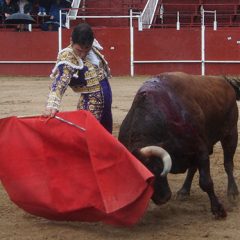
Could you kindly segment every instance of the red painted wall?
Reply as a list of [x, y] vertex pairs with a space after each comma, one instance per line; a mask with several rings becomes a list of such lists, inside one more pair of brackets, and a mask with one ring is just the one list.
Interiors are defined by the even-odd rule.
[[[201, 29], [182, 29], [178, 31], [174, 29], [153, 29], [153, 30], [135, 33], [135, 60], [201, 60]], [[205, 46], [206, 51], [205, 60], [218, 60], [222, 61], [227, 60], [240, 60], [240, 39], [239, 28], [218, 29], [217, 31], [213, 31], [211, 27], [204, 32], [206, 37]], [[166, 71], [184, 71], [190, 73], [197, 74], [201, 74], [201, 63], [161, 63], [157, 64], [135, 64], [135, 74], [157, 74]], [[240, 64], [206, 63], [205, 68], [206, 74], [240, 74]]]
[[[201, 42], [201, 37], [198, 30], [191, 29], [178, 31], [174, 29], [154, 29], [150, 30], [141, 32], [135, 31], [135, 60], [139, 61], [148, 60], [199, 60], [201, 56], [201, 50], [200, 52]], [[161, 72], [168, 71], [183, 71], [191, 73], [200, 73], [200, 65], [193, 63], [189, 64], [167, 63], [159, 63], [157, 64], [135, 64], [135, 74], [157, 74]]]
[[[108, 62], [111, 69], [112, 74], [115, 75], [128, 75], [130, 71], [130, 52], [129, 29], [127, 28], [94, 28], [95, 37], [103, 47], [103, 52], [104, 56]], [[71, 32], [69, 31], [65, 31], [64, 34], [63, 43], [63, 47], [67, 46], [69, 44]]]
[[[135, 28], [134, 40], [135, 46], [134, 50], [135, 60], [201, 60], [201, 29], [182, 29], [178, 31], [175, 29], [155, 29], [139, 32]], [[58, 32], [0, 32], [0, 61], [21, 60], [21, 61], [38, 60], [55, 61], [58, 49]], [[103, 53], [109, 63], [113, 76], [130, 74], [130, 36], [128, 27], [124, 28], [94, 28], [95, 35], [104, 48]], [[239, 28], [227, 28], [214, 31], [211, 29], [206, 29], [206, 60], [240, 60], [240, 39]], [[183, 71], [196, 74], [201, 74], [201, 63], [163, 63], [159, 64], [135, 64], [135, 74], [142, 74], [151, 75], [166, 71]], [[0, 75], [39, 75], [46, 76], [50, 74], [53, 64], [0, 64]], [[240, 70], [240, 64], [206, 64], [206, 74], [239, 74]], [[68, 46], [70, 39], [70, 30], [63, 30], [63, 47]]]
[[[18, 32], [9, 32], [0, 32], [0, 61], [51, 61], [49, 60], [55, 61], [58, 47], [58, 37], [56, 32]], [[49, 75], [52, 68], [53, 64], [4, 64], [0, 63], [0, 75]]]
[[[239, 28], [235, 28], [228, 30], [224, 29], [220, 29], [217, 31], [207, 30], [206, 33], [206, 59], [209, 60], [240, 60], [240, 33]], [[206, 67], [206, 72], [209, 74], [240, 74], [240, 64], [212, 64], [208, 63]]]

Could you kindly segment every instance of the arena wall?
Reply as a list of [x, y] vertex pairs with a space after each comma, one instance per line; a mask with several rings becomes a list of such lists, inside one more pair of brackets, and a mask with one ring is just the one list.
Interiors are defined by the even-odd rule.
[[[9, 63], [6, 61], [55, 61], [58, 49], [58, 32], [45, 32], [37, 31], [35, 32], [0, 32], [0, 43], [1, 47], [0, 56], [0, 75], [49, 76], [54, 63]], [[135, 29], [134, 34], [134, 60], [201, 60], [201, 28], [191, 28], [178, 31], [175, 29], [153, 29], [140, 32]], [[126, 75], [130, 75], [130, 37], [129, 28], [94, 28], [95, 33], [97, 38], [104, 48], [103, 52], [111, 68], [113, 76]], [[240, 41], [239, 28], [224, 28], [214, 31], [210, 28], [206, 30], [206, 60], [240, 60]], [[136, 63], [134, 66], [135, 74], [140, 75], [150, 75], [159, 73], [165, 71], [183, 71], [196, 74], [201, 74], [201, 63], [158, 63], [154, 64], [150, 63], [142, 64]], [[206, 63], [206, 74], [239, 74], [240, 71], [239, 64], [213, 63]], [[63, 47], [68, 46], [70, 39], [70, 30], [63, 30]]]

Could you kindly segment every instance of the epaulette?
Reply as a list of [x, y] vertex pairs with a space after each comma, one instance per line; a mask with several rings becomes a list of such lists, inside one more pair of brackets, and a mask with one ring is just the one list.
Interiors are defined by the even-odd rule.
[[50, 77], [53, 78], [56, 76], [58, 69], [59, 66], [61, 65], [65, 65], [69, 66], [74, 69], [79, 70], [83, 69], [84, 65], [82, 60], [74, 54], [73, 50], [70, 48], [68, 47], [62, 50], [58, 53], [57, 61], [52, 71], [52, 75], [51, 73]]

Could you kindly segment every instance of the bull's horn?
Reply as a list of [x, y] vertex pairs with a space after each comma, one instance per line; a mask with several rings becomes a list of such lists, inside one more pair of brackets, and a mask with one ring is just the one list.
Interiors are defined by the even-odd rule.
[[172, 161], [170, 156], [167, 151], [162, 148], [158, 146], [148, 146], [143, 148], [142, 149], [141, 147], [140, 152], [146, 157], [156, 156], [162, 158], [163, 164], [163, 170], [161, 174], [161, 176], [165, 176], [170, 172], [172, 165]]

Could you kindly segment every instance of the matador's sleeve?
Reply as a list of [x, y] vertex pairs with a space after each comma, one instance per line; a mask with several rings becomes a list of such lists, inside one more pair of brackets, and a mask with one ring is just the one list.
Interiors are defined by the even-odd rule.
[[51, 76], [53, 79], [53, 81], [50, 87], [50, 91], [48, 97], [46, 107], [49, 108], [53, 108], [59, 110], [60, 105], [62, 100], [62, 98], [75, 72], [82, 68], [84, 66], [80, 66], [78, 61], [72, 53], [68, 51], [65, 52], [61, 53], [60, 53], [58, 57], [58, 60], [54, 68]]
[[54, 108], [58, 110], [60, 106], [62, 98], [67, 88], [73, 74], [73, 69], [70, 67], [66, 65], [60, 65], [58, 68], [59, 73], [54, 79], [50, 87], [50, 91], [48, 96], [47, 105], [46, 107], [49, 108]]

